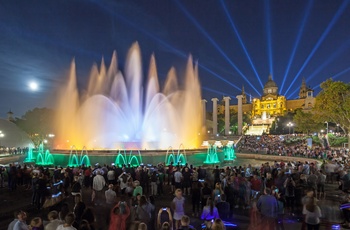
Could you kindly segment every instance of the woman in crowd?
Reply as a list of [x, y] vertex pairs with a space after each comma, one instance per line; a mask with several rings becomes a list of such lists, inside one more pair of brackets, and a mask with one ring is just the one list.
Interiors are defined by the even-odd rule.
[[172, 207], [174, 211], [173, 219], [175, 220], [175, 226], [177, 230], [180, 227], [181, 223], [181, 217], [185, 215], [184, 210], [184, 205], [185, 199], [182, 195], [182, 190], [180, 189], [176, 189], [175, 193], [175, 197], [172, 202]]
[[201, 219], [207, 223], [212, 221], [213, 220], [217, 218], [221, 218], [219, 216], [218, 210], [214, 205], [214, 200], [213, 202], [212, 198], [208, 198], [206, 204], [206, 205], [203, 209], [201, 217]]
[[119, 202], [112, 210], [110, 215], [110, 219], [109, 230], [117, 230], [115, 229], [122, 230], [126, 230], [126, 221], [130, 214], [130, 209], [126, 202]]
[[320, 225], [320, 217], [322, 217], [321, 211], [319, 206], [316, 203], [316, 199], [313, 197], [309, 199], [307, 204], [303, 206], [303, 213], [305, 216], [305, 222], [307, 225], [307, 229], [310, 230], [318, 230]]

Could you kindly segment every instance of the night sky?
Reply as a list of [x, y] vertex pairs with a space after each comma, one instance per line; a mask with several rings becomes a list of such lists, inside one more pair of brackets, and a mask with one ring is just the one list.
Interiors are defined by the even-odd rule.
[[[117, 51], [119, 66], [123, 68], [127, 52], [131, 45], [137, 40], [141, 48], [145, 77], [147, 72], [151, 53], [155, 54], [160, 82], [163, 83], [166, 75], [171, 66], [175, 66], [179, 73], [183, 72], [189, 53], [199, 65], [199, 75], [202, 87], [202, 95], [208, 102], [209, 110], [212, 97], [232, 96], [232, 103], [236, 103], [235, 95], [239, 94], [243, 84], [247, 94], [253, 97], [259, 97], [270, 72], [278, 85], [280, 93], [290, 99], [297, 98], [303, 76], [308, 85], [318, 92], [320, 83], [329, 78], [349, 82], [350, 68], [350, 5], [350, 1], [329, 0], [309, 1], [303, 0], [263, 1], [251, 0], [209, 1], [197, 0], [122, 0], [114, 1], [98, 0], [94, 1], [84, 0], [49, 1], [45, 0], [0, 0], [0, 117], [5, 117], [10, 108], [18, 117], [34, 107], [53, 107], [58, 88], [64, 84], [72, 58], [76, 60], [79, 89], [85, 89], [92, 63], [100, 63], [103, 56], [108, 66], [113, 50]], [[29, 88], [30, 82], [37, 82], [38, 90], [34, 91]]]

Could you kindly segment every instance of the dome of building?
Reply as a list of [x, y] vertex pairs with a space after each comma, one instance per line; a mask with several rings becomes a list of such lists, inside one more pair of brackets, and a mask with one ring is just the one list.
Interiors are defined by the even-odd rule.
[[269, 78], [264, 87], [265, 88], [277, 87], [277, 85], [274, 80], [273, 80], [271, 75], [269, 75]]
[[3, 119], [0, 118], [0, 146], [9, 147], [18, 147], [22, 148], [29, 147], [30, 145], [34, 146], [33, 143], [27, 134], [22, 130], [15, 124], [14, 123], [7, 120]]

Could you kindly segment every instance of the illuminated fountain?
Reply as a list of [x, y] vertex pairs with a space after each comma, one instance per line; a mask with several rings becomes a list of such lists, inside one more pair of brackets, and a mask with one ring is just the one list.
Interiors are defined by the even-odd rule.
[[169, 70], [164, 86], [160, 88], [158, 78], [155, 57], [151, 56], [147, 81], [143, 80], [140, 48], [138, 44], [134, 43], [129, 51], [124, 69], [124, 74], [118, 69], [116, 52], [113, 53], [109, 69], [105, 64], [103, 58], [99, 69], [96, 64], [92, 68], [87, 89], [80, 91], [85, 93], [78, 94], [75, 62], [73, 61], [70, 69], [68, 82], [65, 87], [60, 93], [60, 99], [58, 105], [57, 133], [55, 144], [55, 149], [69, 149], [72, 144], [78, 147], [85, 146], [89, 149], [165, 149], [169, 146], [178, 146], [182, 143], [188, 148], [197, 148], [201, 142], [198, 133], [202, 131], [201, 92], [198, 77], [198, 67], [193, 65], [191, 56], [188, 60], [183, 80], [183, 84], [179, 85], [177, 76], [174, 67]]
[[172, 161], [174, 165], [184, 165], [187, 163], [186, 154], [185, 150], [183, 145], [180, 145], [179, 149], [178, 149], [176, 154], [173, 148], [172, 150], [172, 147], [169, 147], [166, 153], [165, 161], [167, 165], [170, 165]]
[[236, 155], [235, 153], [234, 146], [232, 145], [226, 145], [223, 149], [224, 157], [224, 161], [232, 161], [236, 159]]
[[47, 150], [43, 153], [44, 152], [39, 152], [36, 159], [36, 164], [38, 165], [45, 166], [54, 165], [55, 163], [53, 156], [50, 152], [51, 151]]
[[33, 147], [31, 144], [29, 147], [27, 156], [24, 160], [25, 163], [28, 163], [35, 162], [35, 159], [33, 153]]
[[78, 157], [78, 152], [75, 146], [72, 146], [69, 157], [68, 162], [68, 166], [72, 167], [73, 165], [74, 167], [83, 165], [87, 166], [91, 166], [91, 165], [87, 150], [86, 151], [85, 145], [83, 148], [80, 153], [80, 154]]
[[210, 145], [207, 151], [207, 156], [205, 162], [204, 160], [204, 164], [215, 164], [220, 162], [218, 158], [217, 150], [217, 146], [215, 145]]
[[127, 154], [126, 150], [120, 150], [119, 149], [118, 154], [114, 163], [120, 167], [123, 165], [127, 165], [129, 164], [134, 167], [135, 166], [139, 166], [142, 162], [142, 158], [140, 153], [141, 152], [137, 150], [138, 155], [134, 155], [132, 150], [129, 151], [129, 154]]

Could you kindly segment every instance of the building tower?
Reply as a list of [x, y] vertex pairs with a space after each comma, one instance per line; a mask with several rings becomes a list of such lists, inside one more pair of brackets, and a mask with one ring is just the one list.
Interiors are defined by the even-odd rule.
[[306, 85], [305, 78], [302, 79], [302, 84], [300, 88], [299, 95], [299, 99], [305, 99], [307, 96], [308, 87]]
[[244, 88], [244, 86], [242, 86], [242, 94], [241, 92], [242, 98], [242, 104], [246, 104], [247, 102], [246, 94]]
[[263, 92], [263, 98], [261, 99], [264, 99], [264, 96], [270, 95], [274, 95], [277, 96], [278, 92], [278, 88], [276, 83], [273, 81], [271, 73], [268, 77], [268, 80], [264, 87]]
[[10, 110], [11, 111], [7, 112], [7, 115], [8, 121], [13, 122], [16, 120], [13, 118], [13, 114], [15, 114]]

